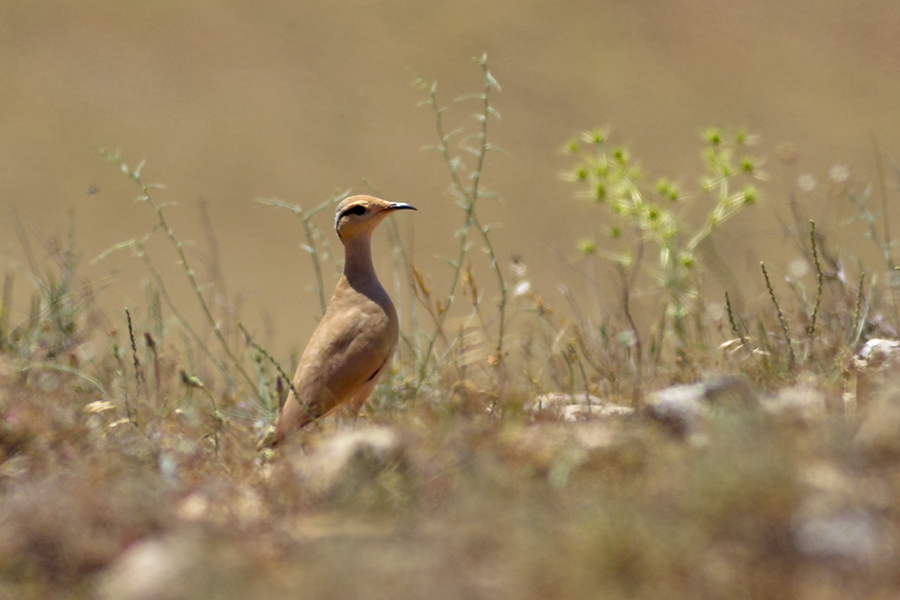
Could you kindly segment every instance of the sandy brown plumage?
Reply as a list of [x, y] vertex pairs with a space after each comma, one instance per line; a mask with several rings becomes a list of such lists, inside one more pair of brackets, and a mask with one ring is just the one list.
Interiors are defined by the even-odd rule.
[[293, 380], [293, 386], [300, 398], [290, 392], [276, 423], [274, 433], [259, 443], [261, 447], [277, 445], [293, 432], [343, 406], [349, 406], [355, 412], [360, 410], [389, 364], [398, 339], [398, 318], [391, 299], [378, 281], [371, 258], [371, 235], [379, 223], [392, 211], [415, 208], [407, 204], [389, 202], [369, 196], [353, 196], [342, 201], [336, 209], [335, 228], [345, 248], [344, 270], [322, 319], [313, 334], [302, 356]]

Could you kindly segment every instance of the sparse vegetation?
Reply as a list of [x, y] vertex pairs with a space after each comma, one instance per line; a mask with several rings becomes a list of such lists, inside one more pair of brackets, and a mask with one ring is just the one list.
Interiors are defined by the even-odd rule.
[[[76, 231], [70, 229], [64, 243], [44, 242], [45, 260], [20, 226], [28, 267], [20, 276], [5, 275], [0, 308], [0, 598], [394, 597], [407, 598], [770, 598], [889, 597], [900, 589], [895, 557], [900, 526], [900, 394], [890, 380], [898, 366], [890, 346], [855, 360], [859, 345], [874, 338], [898, 338], [895, 267], [886, 206], [898, 191], [876, 181], [882, 204], [878, 215], [842, 170], [831, 173], [829, 192], [854, 204], [890, 275], [884, 282], [837, 241], [853, 234], [811, 221], [793, 197], [791, 236], [804, 258], [801, 265], [764, 265], [755, 280], [762, 304], [741, 300], [717, 264], [722, 299], [711, 296], [713, 237], [768, 191], [747, 132], [704, 131], [704, 174], [693, 192], [680, 176], [647, 184], [625, 146], [610, 148], [608, 130], [591, 130], [566, 146], [578, 161], [568, 174], [582, 196], [604, 206], [608, 241], [585, 237], [577, 246], [585, 260], [611, 258], [621, 301], [599, 318], [571, 293], [567, 315], [549, 305], [528, 279], [526, 264], [496, 255], [493, 232], [477, 211], [483, 199], [498, 85], [483, 56], [477, 93], [461, 101], [478, 105], [474, 133], [447, 131], [437, 85], [421, 83], [463, 223], [451, 243], [451, 285], [442, 293], [414, 263], [395, 224], [389, 224], [398, 293], [419, 303], [398, 301], [406, 328], [392, 370], [351, 435], [340, 416], [299, 435], [306, 446], [256, 454], [256, 442], [284, 399], [291, 359], [273, 356], [241, 324], [237, 301], [228, 301], [221, 271], [212, 267], [207, 281], [194, 269], [156, 194], [164, 194], [117, 153], [106, 156], [137, 185], [140, 203], [153, 209], [152, 231], [110, 250], [130, 250], [147, 271], [146, 303], [111, 316], [94, 307], [94, 298], [109, 282], [80, 281]], [[310, 209], [273, 199], [259, 201], [299, 216], [317, 279], [311, 290], [324, 308], [329, 278], [339, 265], [313, 218], [343, 196], [339, 194]], [[200, 312], [197, 323], [174, 301], [145, 244], [159, 229], [175, 252]], [[661, 401], [651, 393], [678, 383], [707, 382], [715, 374], [737, 375], [668, 411], [645, 409]], [[34, 288], [28, 319], [16, 324], [8, 317], [13, 285], [24, 275]], [[709, 202], [699, 226], [677, 206]], [[207, 265], [217, 265], [215, 231], [209, 226]], [[795, 194], [815, 194], [815, 181], [802, 180]], [[478, 281], [479, 267], [486, 267], [491, 279]]]

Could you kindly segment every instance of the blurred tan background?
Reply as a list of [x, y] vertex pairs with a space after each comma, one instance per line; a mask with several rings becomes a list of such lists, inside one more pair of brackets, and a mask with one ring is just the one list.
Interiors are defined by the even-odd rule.
[[[4, 269], [23, 258], [10, 215], [47, 238], [65, 232], [68, 209], [74, 209], [77, 241], [86, 261], [116, 243], [149, 231], [156, 219], [146, 206], [132, 204], [138, 192], [95, 148], [120, 149], [129, 165], [146, 158], [145, 178], [168, 185], [155, 199], [175, 203], [167, 215], [179, 239], [203, 241], [197, 199], [205, 199], [221, 245], [224, 275], [232, 293], [244, 292], [243, 319], [257, 331], [267, 311], [276, 325], [275, 346], [304, 345], [318, 308], [308, 256], [301, 249], [301, 223], [287, 212], [254, 204], [254, 197], [274, 197], [311, 208], [338, 189], [366, 192], [365, 178], [387, 198], [416, 204], [420, 212], [399, 217], [414, 220], [417, 263], [440, 287], [450, 268], [436, 257], [452, 253], [461, 216], [446, 191], [448, 178], [438, 156], [419, 149], [435, 142], [432, 114], [416, 106], [424, 92], [410, 85], [414, 73], [436, 81], [444, 103], [480, 87], [480, 72], [470, 59], [485, 52], [504, 91], [493, 99], [503, 119], [492, 123], [491, 139], [507, 153], [490, 155], [483, 184], [503, 197], [504, 204], [485, 203], [484, 221], [503, 223], [495, 238], [501, 258], [521, 254], [537, 289], [553, 303], [563, 304], [556, 284], [582, 285], [573, 241], [599, 230], [602, 212], [571, 199], [574, 189], [557, 178], [572, 162], [559, 148], [579, 130], [605, 124], [641, 158], [648, 174], [680, 177], [690, 188], [700, 170], [698, 130], [708, 125], [743, 126], [761, 135], [771, 177], [764, 203], [720, 234], [738, 272], [772, 252], [788, 261], [792, 250], [773, 225], [797, 173], [784, 173], [774, 153], [778, 142], [792, 141], [801, 153], [797, 170], [824, 179], [831, 164], [847, 164], [858, 181], [874, 176], [873, 132], [885, 153], [900, 158], [900, 4], [895, 0], [819, 1], [757, 0], [753, 2], [581, 0], [566, 3], [529, 0], [430, 2], [159, 1], [146, 3], [93, 0], [41, 2], [7, 0], [0, 5], [0, 251]], [[117, 280], [101, 297], [120, 327], [122, 306], [142, 303], [139, 281], [147, 275], [139, 261], [122, 252], [81, 272], [96, 280], [118, 269]], [[153, 257], [178, 295], [186, 292], [170, 247], [153, 243]], [[390, 268], [382, 235], [378, 267], [385, 278]], [[317, 220], [330, 236], [331, 211]], [[19, 305], [12, 320], [24, 319], [27, 305]], [[18, 292], [25, 292], [24, 277], [17, 276]], [[459, 117], [467, 117], [475, 107], [462, 107]]]

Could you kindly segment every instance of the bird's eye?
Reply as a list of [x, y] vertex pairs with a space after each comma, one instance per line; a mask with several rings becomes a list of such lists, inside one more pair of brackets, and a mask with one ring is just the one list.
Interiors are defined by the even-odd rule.
[[346, 214], [363, 215], [366, 211], [366, 207], [362, 205], [355, 205], [343, 213]]

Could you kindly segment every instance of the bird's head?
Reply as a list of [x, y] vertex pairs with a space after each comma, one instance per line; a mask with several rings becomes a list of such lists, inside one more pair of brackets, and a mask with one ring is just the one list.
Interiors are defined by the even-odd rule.
[[413, 206], [403, 203], [390, 202], [370, 196], [359, 195], [346, 198], [338, 204], [335, 217], [335, 228], [341, 240], [345, 242], [349, 239], [364, 234], [370, 234], [379, 223], [389, 214], [394, 211], [407, 209], [416, 210]]

